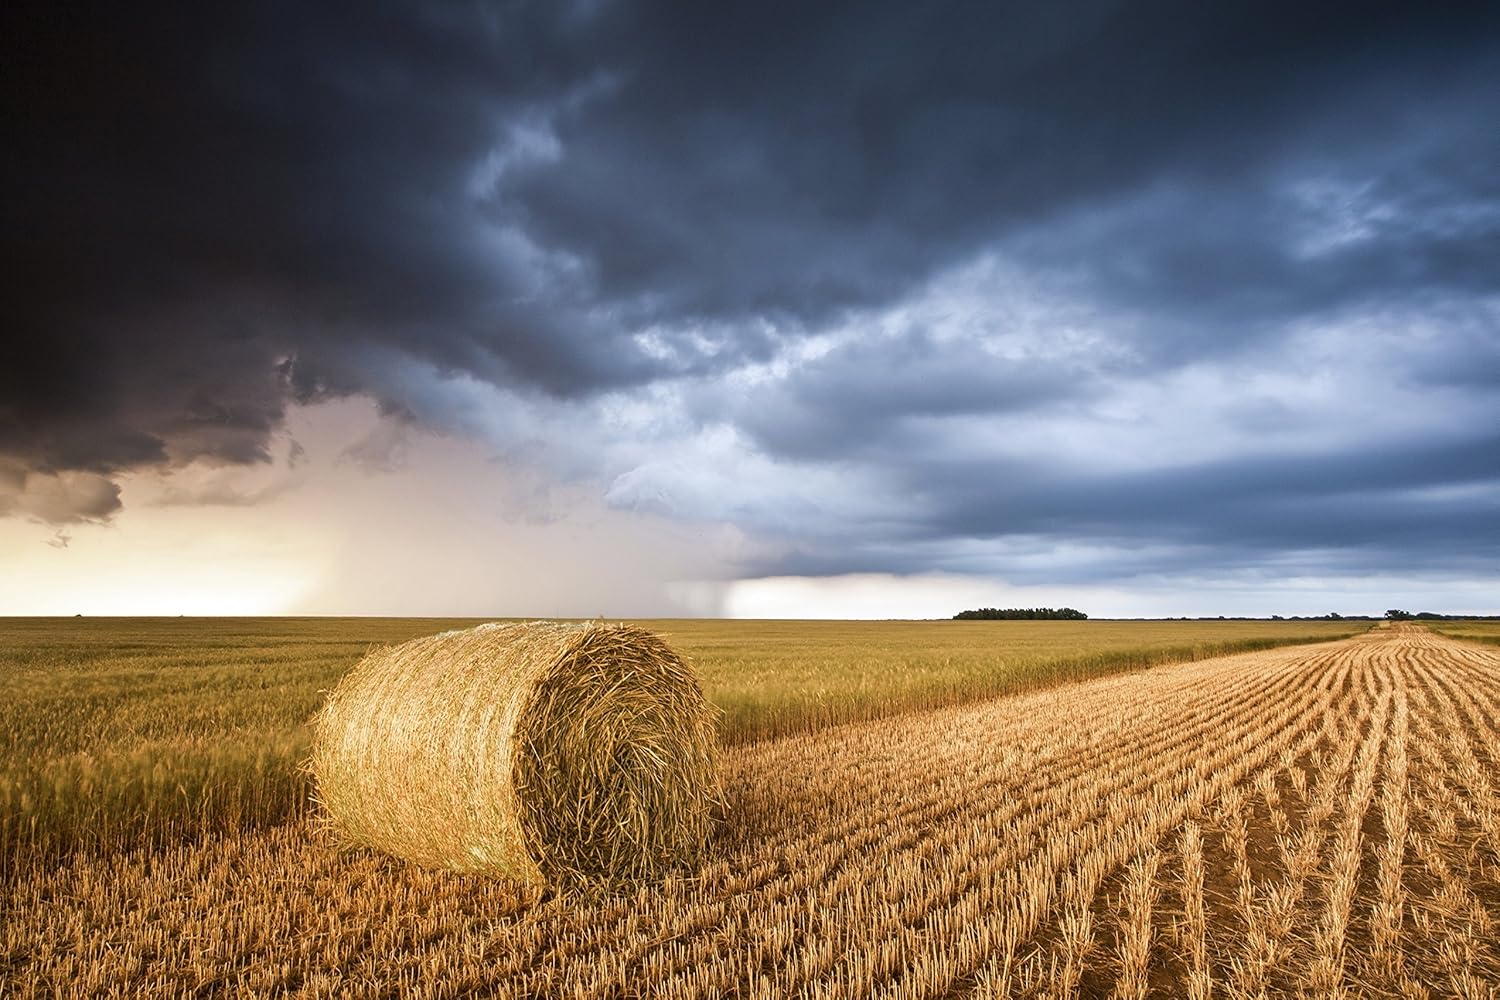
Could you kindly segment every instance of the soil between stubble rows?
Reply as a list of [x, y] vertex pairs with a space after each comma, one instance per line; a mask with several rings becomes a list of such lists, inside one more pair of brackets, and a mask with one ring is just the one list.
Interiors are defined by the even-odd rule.
[[908, 715], [735, 750], [728, 757], [729, 812], [713, 863], [697, 873], [614, 900], [555, 895], [530, 905], [501, 883], [419, 870], [365, 853], [339, 854], [305, 824], [17, 873], [0, 900], [0, 995], [685, 996], [821, 997], [1335, 995], [1494, 996], [1500, 969], [1500, 653], [1401, 626], [1343, 641], [1222, 658], [929, 713]]

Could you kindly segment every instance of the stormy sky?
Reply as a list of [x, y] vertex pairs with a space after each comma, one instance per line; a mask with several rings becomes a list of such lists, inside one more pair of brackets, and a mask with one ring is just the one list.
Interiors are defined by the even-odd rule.
[[1378, 613], [1399, 603], [1446, 611], [1500, 612], [1500, 9], [1491, 4], [1069, 3], [655, 4], [581, 0], [492, 4], [13, 5], [4, 17], [4, 357], [0, 364], [0, 613], [264, 611], [492, 614], [947, 614], [973, 604], [1068, 603], [1101, 614]]

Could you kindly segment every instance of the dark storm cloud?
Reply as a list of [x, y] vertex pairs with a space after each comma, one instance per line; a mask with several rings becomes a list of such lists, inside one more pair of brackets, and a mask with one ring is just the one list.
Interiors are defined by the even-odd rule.
[[[412, 371], [466, 376], [551, 405], [681, 383], [692, 421], [729, 424], [773, 463], [853, 467], [897, 491], [885, 514], [792, 542], [766, 570], [1006, 569], [964, 561], [965, 543], [1054, 536], [1151, 551], [1115, 573], [1333, 544], [1358, 551], [1494, 552], [1495, 442], [1484, 428], [1452, 427], [1382, 450], [1355, 427], [1312, 459], [1272, 453], [1095, 476], [1062, 445], [1048, 461], [954, 447], [988, 420], [1023, 438], [1055, 418], [1125, 420], [1099, 406], [1114, 386], [1233, 356], [1254, 372], [1298, 369], [1284, 342], [1307, 325], [1425, 314], [1444, 331], [1391, 380], [1426, 387], [1466, 414], [1495, 414], [1500, 235], [1500, 142], [1492, 107], [1500, 65], [1500, 10], [1491, 5], [1190, 3], [696, 4], [308, 4], [15, 7], [6, 12], [5, 363], [0, 365], [0, 511], [59, 523], [106, 518], [119, 507], [118, 475], [142, 467], [266, 461], [289, 403], [369, 393], [398, 424], [464, 425]], [[1043, 320], [936, 335], [918, 325], [865, 339], [852, 332], [985, 253], [1005, 259], [1023, 278], [1109, 318], [1090, 333], [1111, 350], [985, 351], [999, 333], [1047, 344], [1060, 335]], [[1226, 398], [1229, 426], [1287, 436], [1310, 426], [1296, 399]], [[756, 364], [785, 372], [741, 399], [726, 374]], [[404, 437], [355, 446], [349, 460], [388, 466]], [[825, 353], [797, 354], [799, 341], [844, 331]], [[789, 494], [781, 512], [832, 509]]]
[[567, 59], [546, 47], [560, 27], [528, 24], [529, 12], [506, 18], [399, 12], [372, 6], [262, 5], [232, 13], [215, 5], [128, 11], [115, 5], [61, 5], [11, 10], [6, 97], [11, 139], [7, 153], [4, 264], [13, 289], [7, 304], [11, 362], [0, 368], [0, 448], [42, 469], [111, 470], [201, 454], [232, 463], [258, 460], [287, 400], [364, 389], [349, 360], [351, 346], [374, 341], [410, 346], [435, 363], [496, 376], [513, 369], [558, 385], [595, 382], [597, 365], [554, 337], [540, 307], [509, 304], [527, 289], [485, 257], [464, 191], [469, 176], [497, 140], [504, 113], [567, 82]]
[[[1427, 17], [1397, 5], [1315, 10], [1258, 6], [1093, 5], [892, 5], [881, 11], [823, 5], [793, 14], [756, 5], [728, 15], [716, 6], [637, 17], [622, 32], [627, 81], [601, 121], [583, 117], [562, 135], [572, 153], [553, 169], [520, 177], [512, 188], [542, 240], [577, 249], [593, 262], [600, 293], [662, 318], [776, 315], [811, 323], [847, 306], [895, 299], [927, 273], [1014, 229], [1047, 223], [1074, 205], [1090, 210], [1158, 181], [1206, 186], [1219, 209], [1204, 217], [1202, 202], [1161, 205], [1099, 243], [1069, 242], [1064, 253], [1086, 252], [1105, 285], [1140, 283], [1139, 294], [1177, 306], [1225, 284], [1281, 288], [1291, 266], [1256, 214], [1268, 176], [1288, 154], [1337, 158], [1337, 145], [1403, 128], [1399, 115], [1426, 115], [1454, 100], [1467, 107], [1451, 180], [1436, 196], [1485, 197], [1493, 179], [1480, 167], [1497, 140], [1473, 121], [1495, 68], [1491, 43], [1462, 12]], [[1480, 245], [1455, 252], [1488, 276]]]

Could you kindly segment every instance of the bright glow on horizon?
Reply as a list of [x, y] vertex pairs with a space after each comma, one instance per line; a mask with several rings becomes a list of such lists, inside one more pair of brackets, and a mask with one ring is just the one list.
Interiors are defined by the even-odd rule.
[[1366, 579], [1288, 580], [1283, 591], [1269, 592], [1257, 585], [1204, 581], [1185, 599], [1183, 581], [1142, 581], [1132, 587], [1021, 587], [990, 579], [948, 574], [854, 574], [828, 577], [769, 577], [724, 583], [719, 601], [722, 617], [752, 619], [946, 619], [961, 610], [984, 607], [1073, 607], [1095, 618], [1119, 618], [1317, 616], [1330, 613], [1381, 616], [1388, 607], [1479, 615], [1493, 615], [1494, 588], [1483, 580], [1460, 580], [1428, 585], [1410, 578], [1376, 577]]
[[421, 434], [403, 456], [381, 437], [390, 431], [369, 400], [297, 408], [289, 419], [289, 433], [300, 446], [270, 464], [246, 468], [190, 467], [168, 476], [142, 474], [125, 483], [125, 507], [110, 524], [71, 525], [62, 532], [19, 518], [0, 519], [0, 615], [370, 615], [536, 617], [717, 615], [717, 604], [684, 605], [671, 597], [670, 580], [703, 575], [739, 543], [731, 528], [676, 524], [656, 514], [614, 510], [576, 489], [536, 482], [523, 467], [494, 462], [483, 445], [470, 441]]
[[[224, 535], [198, 546], [182, 536], [162, 535], [147, 523], [127, 535], [104, 528], [78, 533], [80, 543], [62, 551], [38, 544], [32, 538], [18, 545], [9, 526], [0, 525], [0, 545], [7, 547], [7, 572], [0, 576], [0, 613], [13, 615], [165, 616], [186, 615], [277, 615], [293, 613], [315, 577], [308, 563], [256, 551], [253, 544], [237, 545]], [[145, 551], [137, 547], [145, 535], [155, 544]]]

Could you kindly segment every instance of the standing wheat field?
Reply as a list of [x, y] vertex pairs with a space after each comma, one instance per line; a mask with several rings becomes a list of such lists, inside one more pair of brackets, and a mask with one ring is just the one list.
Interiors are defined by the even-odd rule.
[[704, 867], [618, 897], [555, 893], [532, 899], [499, 881], [424, 871], [368, 853], [338, 853], [304, 820], [12, 872], [0, 922], [0, 995], [195, 995], [608, 997], [1493, 996], [1500, 977], [1500, 651], [1398, 626], [1332, 643], [1230, 656], [735, 747], [726, 760], [727, 820]]

